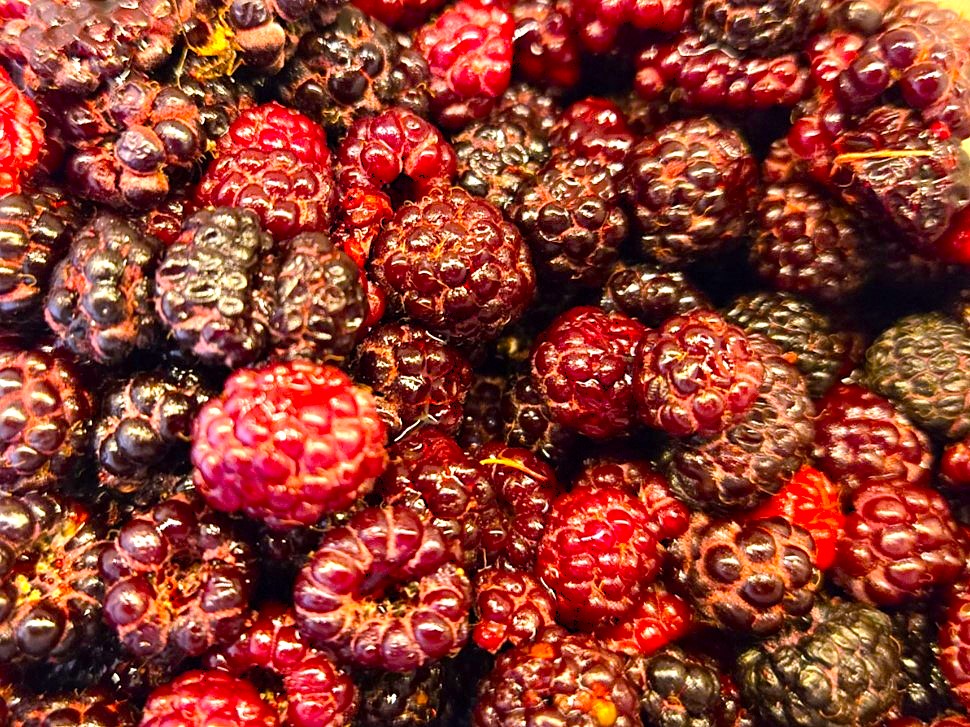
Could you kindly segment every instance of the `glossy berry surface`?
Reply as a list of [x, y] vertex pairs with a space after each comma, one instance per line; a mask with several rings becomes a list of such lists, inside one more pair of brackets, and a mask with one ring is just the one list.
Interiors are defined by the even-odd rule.
[[544, 628], [555, 625], [555, 607], [552, 597], [544, 585], [529, 573], [514, 571], [507, 572], [497, 569], [488, 569], [480, 572], [475, 579], [475, 611], [477, 618], [472, 637], [476, 645], [494, 654], [507, 645], [515, 646], [533, 641]]
[[236, 727], [277, 727], [279, 721], [271, 706], [262, 700], [258, 691], [251, 683], [217, 670], [197, 670], [187, 672], [171, 683], [156, 690], [150, 695], [140, 724], [146, 727], [164, 727], [172, 723], [192, 727], [201, 727], [205, 725], [224, 724]]

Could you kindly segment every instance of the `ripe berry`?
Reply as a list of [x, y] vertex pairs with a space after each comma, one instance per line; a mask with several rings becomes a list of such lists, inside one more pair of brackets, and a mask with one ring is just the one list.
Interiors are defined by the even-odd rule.
[[305, 115], [274, 102], [270, 102], [245, 111], [231, 125], [225, 135], [220, 138], [216, 151], [216, 156], [228, 155], [247, 148], [264, 152], [291, 151], [299, 161], [308, 164], [329, 165], [330, 155], [325, 134], [321, 127]]
[[274, 710], [262, 698], [252, 683], [232, 676], [220, 670], [194, 670], [186, 672], [170, 683], [156, 689], [148, 698], [140, 723], [141, 727], [165, 727], [176, 724], [182, 727], [210, 727], [217, 724], [229, 727], [278, 727], [279, 722]]
[[688, 634], [694, 626], [694, 611], [690, 604], [658, 583], [654, 583], [646, 589], [632, 609], [613, 624], [606, 624], [595, 630], [596, 639], [612, 651], [629, 656], [648, 655]]
[[697, 27], [706, 37], [725, 44], [745, 54], [773, 56], [799, 49], [806, 39], [822, 11], [823, 3], [819, 0], [772, 0], [768, 2], [750, 2], [734, 0], [699, 0], [696, 10]]
[[615, 175], [620, 173], [624, 167], [627, 154], [635, 141], [634, 135], [621, 108], [611, 101], [598, 97], [589, 97], [574, 103], [563, 111], [549, 131], [550, 142], [557, 151], [571, 157], [597, 163]]
[[604, 287], [600, 305], [606, 312], [619, 312], [636, 319], [648, 327], [658, 327], [671, 318], [703, 308], [711, 308], [704, 294], [687, 279], [682, 272], [665, 270], [648, 264], [627, 265], [620, 263], [614, 267]]
[[571, 19], [577, 28], [579, 38], [587, 50], [594, 53], [604, 53], [613, 47], [624, 25], [628, 24], [639, 30], [655, 30], [665, 33], [677, 32], [689, 23], [693, 0], [647, 0], [640, 2], [626, 0], [616, 3], [610, 3], [603, 0], [578, 0], [569, 6]]
[[571, 88], [579, 82], [581, 70], [580, 51], [567, 10], [554, 0], [521, 0], [512, 5], [511, 12], [515, 22], [514, 43], [514, 69], [528, 81], [535, 84]]
[[19, 194], [23, 182], [30, 178], [36, 166], [45, 142], [43, 127], [36, 104], [21, 92], [10, 79], [6, 71], [0, 70], [0, 122], [4, 130], [4, 142], [0, 151], [0, 194]]
[[477, 621], [473, 633], [473, 639], [478, 646], [492, 653], [496, 653], [506, 645], [515, 646], [535, 640], [544, 629], [555, 624], [553, 600], [543, 584], [528, 573], [491, 568], [478, 572], [475, 581], [475, 610]]

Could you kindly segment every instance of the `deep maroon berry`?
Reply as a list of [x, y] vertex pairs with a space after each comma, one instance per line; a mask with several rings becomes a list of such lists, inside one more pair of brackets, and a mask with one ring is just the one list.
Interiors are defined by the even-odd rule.
[[609, 3], [604, 0], [578, 0], [570, 5], [570, 16], [577, 29], [579, 38], [587, 50], [596, 53], [604, 53], [612, 48], [625, 24], [640, 30], [656, 30], [665, 33], [677, 32], [689, 23], [693, 0], [647, 0], [640, 2], [625, 0], [615, 3]]
[[520, 0], [512, 4], [511, 13], [515, 22], [514, 41], [514, 70], [528, 81], [538, 85], [570, 88], [579, 81], [581, 72], [580, 51], [567, 10], [554, 0]]
[[625, 265], [621, 263], [614, 268], [605, 284], [600, 306], [608, 312], [619, 312], [636, 319], [648, 327], [658, 327], [669, 319], [698, 309], [711, 307], [703, 293], [690, 282], [682, 272], [665, 270], [648, 264]]
[[822, 12], [823, 0], [771, 0], [767, 2], [752, 2], [748, 0], [698, 0], [696, 10], [697, 26], [705, 36], [747, 54], [775, 56], [800, 48]]
[[562, 112], [549, 132], [550, 143], [557, 152], [562, 152], [573, 158], [594, 162], [605, 167], [612, 173], [617, 174], [623, 169], [628, 152], [635, 142], [635, 137], [621, 108], [610, 100], [598, 97], [590, 97], [574, 103]]
[[565, 457], [576, 437], [574, 432], [553, 419], [549, 404], [529, 373], [523, 373], [509, 381], [502, 398], [501, 407], [501, 414], [503, 421], [504, 438], [509, 445], [529, 449], [555, 464]]
[[494, 654], [507, 645], [515, 646], [535, 640], [545, 628], [555, 625], [554, 602], [544, 585], [527, 572], [509, 571], [492, 568], [478, 572], [475, 581], [475, 611], [478, 620], [472, 633], [476, 645]]
[[506, 386], [505, 378], [499, 376], [477, 375], [473, 379], [466, 398], [463, 413], [463, 419], [458, 436], [458, 441], [462, 447], [469, 451], [474, 451], [484, 444], [501, 439], [504, 427], [501, 410], [502, 400]]

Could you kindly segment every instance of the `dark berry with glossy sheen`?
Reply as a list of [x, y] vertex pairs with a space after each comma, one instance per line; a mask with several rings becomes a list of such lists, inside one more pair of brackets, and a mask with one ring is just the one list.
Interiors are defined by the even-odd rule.
[[856, 292], [866, 283], [874, 265], [871, 243], [856, 217], [828, 195], [808, 184], [794, 182], [789, 184], [773, 184], [766, 187], [757, 207], [757, 230], [750, 254], [751, 263], [761, 278], [776, 290], [803, 295], [824, 303], [839, 303]]
[[83, 506], [70, 500], [39, 493], [18, 496], [0, 495], [0, 662], [11, 664], [33, 661], [65, 661], [91, 646], [98, 635], [104, 583], [98, 572], [98, 559], [103, 547], [103, 531], [95, 519]]
[[368, 305], [360, 271], [350, 255], [336, 247], [325, 233], [302, 233], [282, 244], [280, 267], [276, 277], [276, 306], [269, 321], [277, 355], [287, 359], [306, 358], [317, 360], [342, 360], [350, 354], [362, 334], [368, 311]]
[[453, 565], [444, 537], [434, 525], [422, 524], [418, 516], [402, 508], [368, 508], [352, 516], [347, 524], [330, 529], [298, 578], [293, 594], [300, 633], [314, 644], [331, 648], [342, 658], [362, 667], [407, 671], [458, 652], [468, 638], [468, 615], [471, 604], [471, 585], [461, 569]]
[[636, 497], [618, 490], [602, 488], [578, 488], [554, 501], [537, 555], [536, 574], [555, 595], [558, 620], [579, 627], [594, 627], [607, 620], [621, 617], [633, 608], [642, 592], [656, 577], [660, 562], [656, 539], [649, 527], [650, 513]]
[[705, 36], [747, 54], [775, 56], [800, 48], [815, 24], [822, 10], [823, 0], [771, 0], [767, 2], [752, 2], [748, 0], [699, 0], [696, 9], [697, 26]]
[[53, 188], [40, 188], [36, 190], [25, 190], [19, 194], [10, 194], [0, 198], [0, 319], [5, 325], [14, 326], [38, 317], [53, 268], [69, 246], [71, 235], [78, 225], [78, 213], [72, 201], [60, 190]]
[[102, 398], [101, 412], [94, 426], [93, 447], [99, 466], [99, 480], [104, 485], [121, 492], [130, 492], [136, 489], [169, 457], [183, 462], [191, 439], [193, 422], [200, 407], [208, 399], [210, 391], [193, 371], [181, 369], [167, 371], [143, 372], [114, 384]]
[[535, 383], [529, 373], [523, 373], [509, 381], [502, 397], [501, 410], [504, 438], [510, 445], [529, 449], [554, 463], [565, 457], [575, 439], [574, 432], [553, 419], [547, 400]]
[[437, 339], [419, 327], [402, 324], [388, 324], [370, 332], [356, 349], [354, 369], [357, 381], [370, 387], [392, 411], [401, 428], [407, 430], [417, 424], [431, 424], [453, 435], [458, 431], [462, 418], [464, 401], [472, 382], [471, 366], [461, 352]]
[[928, 721], [932, 720], [941, 711], [955, 704], [949, 686], [940, 666], [941, 651], [938, 641], [938, 626], [932, 608], [918, 607], [902, 610], [891, 614], [894, 635], [901, 647], [902, 668], [900, 690], [902, 694], [900, 709], [906, 715]]
[[528, 572], [513, 571], [491, 568], [479, 572], [475, 579], [475, 612], [478, 619], [473, 632], [474, 643], [489, 652], [496, 653], [507, 645], [515, 646], [534, 641], [545, 628], [555, 625], [555, 607], [553, 599], [544, 585]]
[[301, 360], [253, 369], [239, 369], [229, 378], [221, 395], [210, 400], [201, 410], [195, 422], [192, 455], [197, 485], [211, 507], [230, 512], [239, 510], [276, 528], [315, 524], [324, 514], [345, 509], [369, 491], [386, 464], [385, 431], [372, 396], [337, 368]]
[[664, 459], [665, 471], [676, 494], [694, 507], [714, 512], [750, 509], [777, 491], [802, 464], [810, 452], [814, 434], [813, 418], [814, 408], [809, 398], [803, 377], [775, 346], [764, 339], [753, 336], [749, 339], [758, 348], [765, 371], [765, 379], [758, 397], [742, 420], [710, 439], [694, 438], [673, 442]]
[[81, 691], [58, 694], [48, 694], [30, 695], [17, 701], [13, 706], [13, 724], [25, 727], [134, 727], [136, 723], [135, 709], [121, 695], [108, 690], [95, 687]]
[[118, 364], [135, 350], [152, 348], [156, 340], [158, 324], [154, 308], [154, 272], [161, 246], [159, 241], [146, 235], [113, 214], [100, 214], [74, 236], [67, 257], [54, 269], [45, 309], [45, 320], [66, 346], [79, 356], [107, 365]]
[[250, 211], [226, 208], [196, 212], [185, 223], [177, 241], [166, 249], [156, 272], [156, 307], [159, 317], [181, 349], [207, 363], [236, 367], [259, 359], [269, 342], [268, 321], [271, 315], [277, 262], [272, 254], [272, 238], [261, 229], [256, 214]]
[[218, 724], [230, 727], [277, 727], [279, 723], [275, 710], [261, 698], [260, 694], [252, 683], [219, 670], [194, 670], [183, 673], [176, 679], [152, 692], [147, 701], [140, 723], [141, 727], [164, 727], [175, 724], [185, 727], [205, 727]]
[[84, 456], [88, 440], [92, 403], [90, 393], [85, 389], [68, 363], [57, 355], [42, 352], [7, 350], [0, 353], [0, 424], [0, 489], [6, 492], [46, 488], [66, 481], [74, 475]]
[[666, 265], [681, 265], [723, 250], [747, 232], [750, 219], [757, 176], [756, 164], [743, 138], [735, 131], [707, 117], [672, 122], [642, 139], [631, 150], [622, 183], [623, 192], [636, 224], [644, 255]]
[[[360, 706], [353, 723], [355, 727], [443, 727], [455, 711], [454, 696], [448, 689], [449, 671], [458, 660], [443, 660], [439, 662], [432, 662], [414, 671], [404, 672], [371, 671], [357, 677], [360, 690]], [[461, 683], [458, 688], [465, 691], [468, 687], [467, 683]]]
[[696, 515], [691, 528], [670, 546], [669, 553], [676, 568], [674, 577], [703, 619], [716, 626], [762, 636], [777, 632], [788, 620], [807, 615], [812, 608], [821, 579], [815, 564], [815, 546], [811, 533], [781, 517], [741, 522], [730, 520], [712, 522], [702, 515]]
[[390, 462], [378, 484], [378, 491], [385, 503], [406, 508], [426, 522], [432, 523], [460, 562], [470, 568], [491, 559], [505, 542], [506, 528], [493, 488], [482, 465], [465, 453], [457, 443], [441, 430], [431, 426], [424, 426], [415, 429], [393, 444], [389, 450]]
[[868, 484], [893, 484], [928, 485], [933, 463], [933, 450], [928, 437], [886, 399], [860, 386], [853, 384], [840, 384], [831, 390], [818, 404], [814, 458], [818, 467], [840, 486], [845, 494], [850, 495]]
[[956, 523], [945, 500], [935, 491], [925, 487], [893, 483], [869, 486], [856, 492], [851, 501], [853, 512], [846, 519], [844, 535], [838, 545], [834, 575], [836, 581], [857, 599], [888, 607], [924, 597], [933, 587], [950, 582], [956, 578], [965, 562], [964, 550]]
[[459, 444], [468, 451], [474, 451], [484, 444], [501, 439], [504, 426], [501, 410], [502, 400], [507, 383], [503, 377], [479, 374], [474, 376], [466, 398], [463, 410], [463, 419], [458, 436]]
[[428, 60], [431, 73], [431, 111], [440, 125], [448, 129], [460, 129], [473, 120], [485, 117], [509, 85], [511, 79], [514, 23], [511, 15], [500, 5], [478, 0], [459, 0], [436, 19], [422, 27], [415, 35], [415, 46]]
[[665, 270], [649, 264], [639, 264], [631, 265], [619, 264], [613, 270], [605, 283], [600, 304], [606, 312], [619, 312], [638, 320], [646, 326], [655, 327], [662, 325], [667, 319], [699, 309], [711, 307], [704, 294], [688, 280], [682, 272]]
[[112, 543], [101, 556], [101, 571], [108, 587], [104, 600], [105, 621], [114, 628], [127, 651], [140, 659], [180, 660], [197, 656], [214, 647], [228, 644], [238, 636], [244, 626], [255, 573], [255, 564], [251, 549], [228, 521], [206, 509], [198, 499], [189, 495], [177, 494], [144, 511], [137, 512], [121, 526]]
[[403, 204], [375, 242], [371, 252], [371, 269], [396, 310], [424, 326], [432, 333], [457, 341], [477, 341], [496, 337], [504, 326], [518, 318], [531, 301], [535, 286], [535, 276], [528, 249], [516, 228], [504, 220], [495, 207], [458, 187], [439, 186], [417, 201]]
[[497, 563], [527, 572], [532, 570], [539, 544], [545, 531], [546, 524], [553, 502], [560, 493], [559, 483], [552, 468], [529, 450], [493, 442], [481, 447], [474, 453], [493, 488], [498, 506], [505, 516], [504, 538], [497, 546]]
[[621, 108], [614, 102], [604, 98], [592, 96], [573, 103], [559, 115], [549, 132], [550, 142], [554, 149], [569, 156], [604, 166], [613, 174], [619, 174], [624, 167], [627, 154], [635, 141], [635, 137]]
[[634, 389], [639, 417], [645, 423], [675, 436], [712, 435], [739, 421], [752, 406], [765, 379], [765, 369], [756, 350], [749, 343], [745, 333], [712, 311], [698, 310], [667, 320], [660, 328], [647, 331], [639, 343], [634, 374]]
[[833, 317], [807, 301], [785, 293], [761, 293], [741, 296], [733, 301], [724, 317], [750, 333], [757, 333], [766, 337], [795, 359], [795, 364], [805, 377], [809, 392], [814, 397], [820, 397], [835, 384], [840, 377], [848, 373], [861, 354], [862, 342], [859, 335], [838, 328]]
[[626, 214], [620, 205], [619, 191], [609, 170], [599, 163], [561, 152], [547, 163], [540, 172], [522, 186], [508, 216], [516, 222], [530, 248], [540, 270], [554, 281], [595, 287], [602, 283], [619, 254], [619, 248], [628, 235], [628, 223]]
[[938, 313], [912, 315], [900, 320], [882, 333], [866, 352], [865, 376], [867, 382], [874, 390], [888, 398], [917, 425], [945, 439], [958, 439], [970, 431], [970, 334], [959, 322]]
[[899, 699], [896, 686], [901, 668], [900, 647], [893, 635], [889, 616], [865, 604], [833, 602], [822, 605], [813, 625], [803, 632], [794, 624], [787, 631], [750, 648], [741, 655], [738, 661], [739, 684], [745, 697], [767, 723], [779, 727], [827, 727], [834, 724], [868, 727], [879, 724]]
[[595, 438], [608, 438], [627, 431], [634, 418], [633, 361], [635, 347], [646, 330], [640, 323], [621, 314], [609, 314], [595, 307], [578, 307], [564, 313], [547, 328], [536, 342], [532, 357], [532, 373], [536, 389], [543, 398], [554, 420], [578, 433]]

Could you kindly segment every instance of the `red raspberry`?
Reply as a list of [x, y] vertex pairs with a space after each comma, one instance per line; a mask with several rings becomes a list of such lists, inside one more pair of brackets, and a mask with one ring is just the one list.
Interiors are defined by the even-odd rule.
[[29, 177], [38, 162], [44, 142], [44, 132], [36, 104], [22, 93], [13, 83], [6, 72], [0, 69], [0, 195], [21, 192], [21, 182]]
[[961, 441], [947, 445], [943, 453], [940, 465], [940, 475], [942, 482], [948, 486], [958, 488], [966, 488], [970, 483], [970, 436]]
[[655, 583], [645, 590], [637, 604], [615, 624], [610, 624], [596, 630], [595, 637], [609, 650], [630, 656], [645, 655], [652, 653], [686, 635], [693, 627], [693, 610], [687, 602], [678, 596], [667, 591], [662, 585]]
[[886, 399], [858, 385], [846, 384], [834, 387], [819, 403], [819, 412], [816, 418], [815, 457], [818, 468], [840, 486], [844, 495], [848, 496], [870, 483], [927, 485], [931, 476], [933, 455], [930, 439]]
[[845, 517], [841, 510], [840, 493], [839, 488], [820, 472], [805, 464], [776, 494], [744, 517], [747, 521], [780, 517], [807, 530], [812, 535], [815, 545], [815, 565], [821, 571], [827, 570], [834, 563], [837, 543], [844, 535]]
[[543, 584], [527, 572], [507, 571], [492, 568], [479, 572], [475, 581], [475, 611], [478, 621], [474, 628], [473, 639], [478, 646], [494, 654], [507, 645], [515, 646], [533, 641], [543, 629], [555, 624], [553, 600]]
[[245, 110], [230, 126], [226, 134], [219, 139], [216, 153], [217, 157], [234, 153], [244, 149], [254, 149], [265, 152], [290, 151], [301, 162], [326, 166], [330, 165], [330, 154], [325, 133], [321, 126], [305, 115], [274, 102]]
[[831, 92], [840, 75], [856, 58], [866, 39], [861, 35], [841, 30], [835, 30], [812, 37], [805, 50], [810, 60], [811, 79], [816, 87], [825, 93]]
[[542, 538], [552, 503], [560, 493], [559, 483], [551, 467], [528, 450], [493, 442], [482, 446], [475, 454], [493, 488], [505, 522], [503, 541], [497, 545], [498, 562], [525, 571], [532, 571], [537, 549]]
[[108, 587], [104, 600], [104, 618], [116, 631], [121, 642], [132, 655], [143, 660], [158, 656], [176, 663], [187, 657], [199, 656], [210, 648], [232, 642], [243, 628], [256, 572], [252, 552], [222, 517], [204, 508], [199, 500], [178, 493], [146, 511], [138, 512], [121, 527], [112, 543], [101, 556], [101, 570]]
[[460, 129], [471, 121], [485, 117], [510, 84], [513, 54], [513, 36], [515, 25], [511, 15], [500, 4], [484, 0], [459, 0], [435, 20], [421, 28], [415, 36], [416, 47], [428, 60], [432, 75], [431, 88], [431, 110], [440, 125], [448, 129]]
[[292, 609], [271, 603], [262, 609], [235, 643], [222, 651], [207, 655], [206, 663], [208, 667], [226, 670], [235, 676], [244, 675], [254, 669], [265, 670], [281, 678], [286, 700], [285, 724], [291, 727], [316, 727], [320, 725], [331, 727], [344, 727], [350, 724], [357, 706], [357, 696], [353, 681], [333, 664], [327, 656], [307, 645], [296, 627], [295, 615]]
[[570, 6], [572, 18], [577, 27], [579, 37], [587, 50], [596, 53], [605, 53], [613, 48], [623, 25], [628, 24], [640, 30], [656, 30], [667, 33], [677, 32], [689, 24], [694, 0], [572, 0]]
[[639, 416], [644, 423], [674, 436], [702, 435], [711, 436], [741, 419], [754, 403], [765, 377], [765, 371], [758, 354], [751, 346], [745, 333], [713, 312], [700, 310], [670, 319], [658, 329], [647, 331], [639, 344], [634, 373], [634, 388]]
[[354, 4], [370, 16], [391, 27], [403, 30], [410, 30], [423, 23], [427, 17], [445, 3], [445, 0], [354, 0]]
[[211, 506], [228, 512], [239, 510], [276, 528], [316, 523], [323, 515], [349, 507], [358, 497], [369, 492], [386, 463], [385, 432], [372, 396], [338, 369], [305, 361], [295, 361], [253, 369], [239, 369], [229, 378], [221, 396], [211, 399], [200, 411], [195, 426], [192, 452], [196, 484]]
[[268, 151], [255, 148], [244, 148], [218, 155], [208, 166], [195, 190], [195, 204], [200, 207], [234, 207], [252, 210], [259, 216], [262, 227], [272, 234], [277, 241], [287, 240], [303, 232], [329, 231], [331, 224], [331, 209], [336, 191], [329, 163], [308, 162], [289, 149]]
[[452, 340], [474, 342], [496, 338], [503, 328], [522, 314], [534, 295], [535, 275], [528, 249], [517, 230], [494, 206], [459, 187], [436, 187], [418, 201], [403, 204], [378, 238], [372, 250], [371, 269], [396, 309], [426, 327], [430, 332]]
[[573, 482], [573, 487], [613, 487], [634, 495], [645, 505], [650, 515], [649, 530], [660, 541], [680, 536], [689, 526], [689, 509], [672, 495], [667, 478], [653, 468], [647, 461], [602, 458], [588, 461]]
[[471, 586], [463, 571], [453, 564], [443, 535], [434, 525], [423, 525], [417, 515], [402, 508], [369, 508], [353, 515], [346, 524], [329, 530], [297, 579], [293, 596], [300, 633], [314, 644], [332, 649], [342, 658], [358, 666], [404, 672], [416, 669], [431, 661], [457, 654], [467, 641]]
[[464, 401], [472, 382], [471, 366], [461, 352], [435, 338], [421, 328], [402, 324], [387, 324], [371, 332], [357, 347], [354, 369], [357, 381], [370, 387], [390, 409], [394, 417], [400, 424], [399, 429], [408, 430], [417, 424], [429, 424], [438, 427], [452, 435], [456, 434], [461, 424]]
[[559, 622], [582, 628], [596, 627], [606, 619], [616, 619], [630, 612], [637, 603], [645, 589], [656, 577], [660, 563], [657, 541], [649, 530], [650, 515], [645, 506], [633, 496], [614, 489], [583, 487], [561, 496], [555, 501], [537, 555], [536, 574], [555, 593]]
[[519, 0], [512, 4], [511, 13], [515, 22], [514, 43], [514, 65], [516, 72], [526, 80], [537, 85], [569, 88], [579, 83], [581, 71], [580, 51], [567, 13], [556, 0]]
[[260, 695], [251, 683], [218, 670], [195, 670], [184, 673], [172, 682], [157, 689], [148, 697], [139, 727], [227, 727], [278, 727], [279, 723], [273, 709], [261, 699]]
[[533, 379], [554, 420], [586, 436], [597, 438], [609, 438], [627, 432], [634, 420], [633, 353], [646, 328], [636, 321], [618, 313], [607, 313], [595, 307], [576, 307], [562, 314], [541, 335], [536, 343], [532, 357]]
[[462, 450], [453, 439], [437, 428], [426, 426], [414, 430], [390, 448], [390, 462], [377, 487], [385, 503], [405, 507], [436, 527], [447, 541], [452, 551], [459, 560], [470, 567], [494, 554], [505, 540], [506, 532], [493, 490], [484, 470]]
[[965, 568], [959, 579], [947, 592], [944, 610], [940, 621], [939, 644], [941, 651], [939, 660], [941, 669], [949, 684], [953, 695], [965, 709], [970, 707], [970, 589], [968, 579], [968, 573]]
[[965, 554], [956, 523], [945, 500], [935, 490], [915, 485], [888, 483], [868, 486], [856, 492], [852, 499], [853, 513], [847, 517], [844, 537], [838, 541], [834, 579], [856, 599], [883, 606], [896, 605], [926, 596], [932, 587], [954, 581], [965, 563]]
[[589, 97], [574, 103], [563, 112], [549, 132], [550, 145], [557, 150], [566, 149], [575, 157], [598, 162], [606, 167], [615, 174], [622, 170], [628, 152], [635, 140], [633, 133], [622, 110], [614, 102], [598, 97]]

